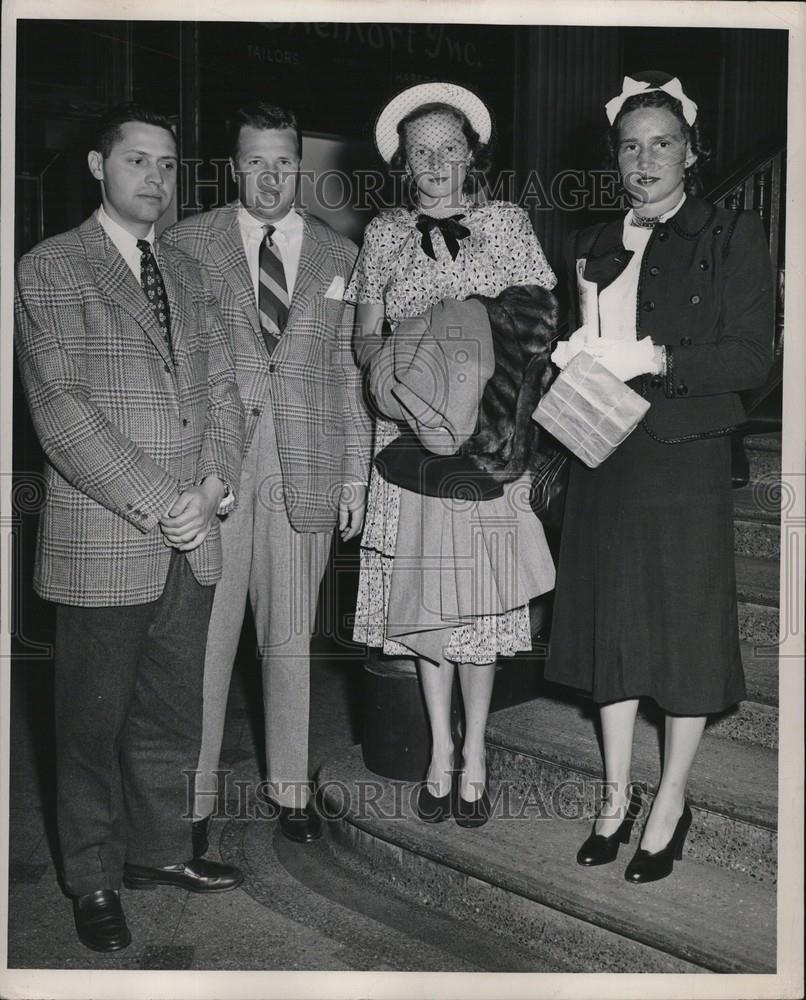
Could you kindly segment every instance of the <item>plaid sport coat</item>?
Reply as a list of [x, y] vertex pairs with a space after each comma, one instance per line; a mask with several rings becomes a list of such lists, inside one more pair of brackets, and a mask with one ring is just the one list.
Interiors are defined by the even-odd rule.
[[181, 221], [168, 229], [163, 238], [198, 261], [206, 271], [230, 335], [241, 396], [244, 402], [246, 423], [244, 451], [248, 449], [263, 408], [270, 404], [274, 416], [280, 461], [284, 502], [292, 526], [298, 531], [331, 531], [336, 523], [341, 484], [349, 481], [368, 482], [373, 425], [364, 404], [361, 376], [352, 355], [353, 308], [339, 298], [326, 295], [334, 278], [349, 279], [357, 252], [356, 246], [315, 217], [305, 213], [301, 257], [285, 330], [270, 357], [262, 337], [254, 291], [238, 223], [238, 202]]
[[[34, 578], [35, 591], [46, 599], [71, 605], [106, 606], [141, 604], [156, 599], [163, 590], [173, 549], [166, 544], [157, 522], [181, 491], [213, 473], [235, 488], [240, 475], [243, 418], [229, 342], [215, 301], [199, 265], [178, 250], [157, 243], [156, 253], [169, 301], [175, 366], [151, 306], [133, 274], [93, 214], [81, 227], [41, 242], [17, 263], [15, 299], [16, 346], [21, 374], [33, 421], [46, 458], [46, 501], [40, 519]], [[187, 555], [195, 578], [203, 585], [215, 584], [221, 573], [221, 544], [217, 521], [202, 545]]]

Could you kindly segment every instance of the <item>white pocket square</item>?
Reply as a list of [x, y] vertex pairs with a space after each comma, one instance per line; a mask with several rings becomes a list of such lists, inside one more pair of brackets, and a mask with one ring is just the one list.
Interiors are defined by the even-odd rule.
[[342, 300], [343, 298], [345, 287], [344, 282], [344, 278], [340, 276], [333, 277], [333, 279], [329, 287], [325, 293], [325, 298], [338, 300]]

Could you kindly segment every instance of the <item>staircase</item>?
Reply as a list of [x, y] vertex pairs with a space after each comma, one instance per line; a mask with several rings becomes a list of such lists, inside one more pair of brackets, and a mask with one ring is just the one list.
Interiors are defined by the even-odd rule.
[[[601, 757], [591, 704], [570, 691], [542, 682], [538, 698], [491, 714], [487, 738], [494, 818], [480, 830], [462, 830], [451, 821], [437, 825], [422, 824], [412, 813], [413, 785], [380, 778], [364, 768], [359, 747], [330, 762], [320, 775], [325, 807], [330, 811], [334, 860], [363, 867], [366, 879], [385, 882], [387, 889], [459, 918], [503, 942], [499, 970], [507, 970], [509, 953], [518, 970], [592, 972], [690, 972], [765, 973], [776, 971], [776, 874], [778, 666], [774, 648], [778, 633], [779, 496], [781, 435], [767, 432], [744, 439], [750, 467], [750, 484], [735, 491], [735, 538], [740, 627], [748, 697], [737, 709], [710, 720], [690, 782], [689, 801], [695, 817], [683, 859], [669, 880], [637, 887], [623, 881], [623, 869], [636, 846], [637, 834], [612, 865], [587, 870], [575, 865], [575, 851], [588, 833], [601, 790]], [[651, 714], [638, 714], [633, 777], [652, 790], [658, 776], [662, 734]], [[523, 669], [539, 669], [539, 660], [523, 657]]]

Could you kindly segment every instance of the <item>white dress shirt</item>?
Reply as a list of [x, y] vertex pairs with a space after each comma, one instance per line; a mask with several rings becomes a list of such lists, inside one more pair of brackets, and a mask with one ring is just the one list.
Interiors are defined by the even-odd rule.
[[[142, 238], [134, 236], [109, 216], [101, 205], [97, 211], [97, 220], [119, 252], [137, 280], [139, 286], [141, 282], [141, 264], [142, 252], [137, 246], [137, 241]], [[147, 235], [143, 238], [149, 242], [154, 253], [155, 230], [153, 224]]]
[[[653, 229], [634, 226], [630, 223], [634, 214], [631, 208], [625, 217], [623, 225], [623, 243], [626, 249], [633, 251], [633, 256], [621, 274], [605, 289], [600, 292], [598, 298], [601, 336], [610, 339], [633, 341], [637, 339], [636, 320], [636, 305], [641, 265], [645, 250]], [[685, 193], [672, 209], [658, 217], [659, 221], [666, 221], [678, 212], [685, 200]]]
[[[301, 253], [304, 225], [302, 217], [293, 207], [283, 219], [271, 223], [275, 228], [272, 238], [278, 248], [282, 260], [288, 294], [290, 303], [295, 285]], [[265, 223], [252, 216], [242, 205], [238, 207], [238, 222], [252, 280], [256, 304], [258, 303], [259, 285], [259, 256], [260, 246], [265, 234]]]

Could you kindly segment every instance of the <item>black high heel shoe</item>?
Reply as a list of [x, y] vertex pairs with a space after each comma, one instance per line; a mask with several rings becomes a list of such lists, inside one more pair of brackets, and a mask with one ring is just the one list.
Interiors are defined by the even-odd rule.
[[670, 840], [664, 848], [657, 852], [649, 852], [640, 848], [629, 863], [624, 874], [625, 880], [636, 884], [656, 881], [664, 878], [672, 873], [675, 860], [681, 860], [684, 843], [692, 822], [692, 812], [686, 803]]
[[454, 817], [458, 827], [471, 828], [479, 827], [487, 823], [490, 817], [491, 807], [486, 778], [481, 796], [471, 801], [463, 799], [459, 791], [460, 783], [457, 778], [456, 785], [456, 795], [454, 809]]
[[576, 857], [577, 863], [583, 866], [597, 866], [610, 863], [616, 859], [621, 843], [629, 843], [635, 820], [640, 813], [642, 802], [642, 798], [640, 790], [633, 788], [624, 819], [613, 834], [606, 836], [598, 834], [594, 830], [581, 846]]
[[418, 789], [416, 805], [416, 813], [419, 819], [427, 823], [438, 823], [444, 821], [451, 816], [456, 772], [451, 771], [451, 785], [448, 792], [442, 796], [435, 796], [429, 791], [428, 786], [427, 776]]

